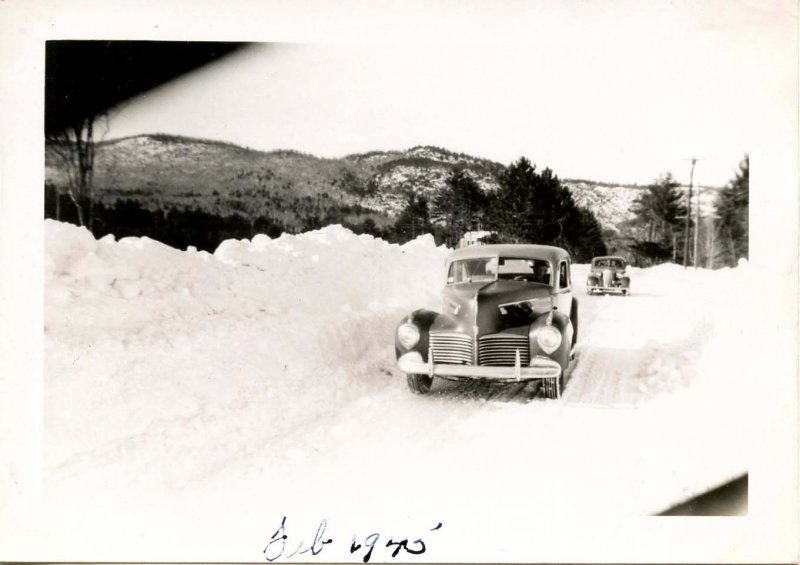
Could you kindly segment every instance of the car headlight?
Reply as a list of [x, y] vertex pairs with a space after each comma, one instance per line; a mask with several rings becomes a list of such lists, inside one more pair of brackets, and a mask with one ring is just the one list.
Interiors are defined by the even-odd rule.
[[404, 348], [409, 349], [416, 345], [419, 341], [420, 337], [420, 332], [416, 325], [411, 323], [404, 323], [398, 327], [397, 334], [398, 340]]
[[549, 354], [550, 354], [557, 350], [561, 344], [562, 338], [561, 332], [555, 327], [551, 325], [546, 325], [541, 328], [537, 335], [537, 341], [542, 350]]

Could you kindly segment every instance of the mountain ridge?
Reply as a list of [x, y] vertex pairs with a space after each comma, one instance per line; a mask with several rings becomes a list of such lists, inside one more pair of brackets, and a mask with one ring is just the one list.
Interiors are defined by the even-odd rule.
[[[459, 167], [486, 191], [497, 190], [497, 176], [506, 166], [497, 162], [431, 145], [418, 145], [405, 150], [384, 150], [350, 154], [336, 158], [321, 157], [291, 149], [263, 151], [225, 141], [157, 133], [99, 141], [96, 145], [94, 187], [97, 201], [111, 204], [119, 200], [134, 200], [152, 208], [192, 208], [223, 215], [235, 213], [250, 215], [268, 213], [286, 226], [297, 225], [302, 213], [316, 214], [324, 223], [326, 217], [333, 217], [331, 210], [341, 209], [351, 221], [363, 220], [368, 217], [378, 225], [387, 225], [401, 212], [411, 193], [431, 200], [443, 189], [452, 170]], [[632, 218], [631, 205], [646, 185], [560, 178], [577, 203], [593, 212], [603, 228], [611, 233], [619, 233], [621, 226]], [[51, 146], [45, 146], [45, 181], [63, 191], [67, 181], [65, 172]]]

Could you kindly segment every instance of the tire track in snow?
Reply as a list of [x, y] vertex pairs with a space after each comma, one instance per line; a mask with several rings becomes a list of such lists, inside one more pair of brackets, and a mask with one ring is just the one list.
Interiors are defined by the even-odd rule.
[[701, 348], [708, 322], [698, 303], [693, 301], [678, 288], [671, 294], [660, 292], [658, 276], [640, 276], [632, 296], [583, 296], [579, 298], [582, 324], [576, 352], [577, 363], [564, 395], [565, 402], [605, 406], [627, 406], [636, 405], [690, 383], [696, 371], [698, 352]]

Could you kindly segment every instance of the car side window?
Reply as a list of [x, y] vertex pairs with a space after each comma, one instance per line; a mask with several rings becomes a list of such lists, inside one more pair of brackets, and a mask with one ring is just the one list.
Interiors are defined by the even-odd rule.
[[559, 288], [564, 289], [569, 287], [569, 270], [567, 261], [562, 261], [559, 265]]
[[451, 263], [448, 270], [447, 279], [447, 284], [451, 284], [455, 282], [455, 278], [457, 273], [456, 264], [457, 263]]

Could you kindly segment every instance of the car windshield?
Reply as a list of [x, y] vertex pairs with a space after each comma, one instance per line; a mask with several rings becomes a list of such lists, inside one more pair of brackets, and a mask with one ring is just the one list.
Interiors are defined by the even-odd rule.
[[534, 282], [542, 284], [551, 284], [551, 280], [552, 270], [549, 261], [529, 258], [500, 257], [499, 262], [499, 271], [498, 278], [530, 282]]
[[453, 284], [484, 281], [488, 282], [500, 279], [514, 280], [547, 284], [551, 284], [551, 269], [549, 261], [526, 258], [504, 257], [485, 257], [452, 261], [450, 265], [447, 280], [447, 284]]
[[447, 280], [447, 284], [453, 284], [473, 282], [490, 281], [496, 280], [497, 276], [497, 257], [484, 257], [478, 258], [459, 260], [453, 261], [450, 265]]

